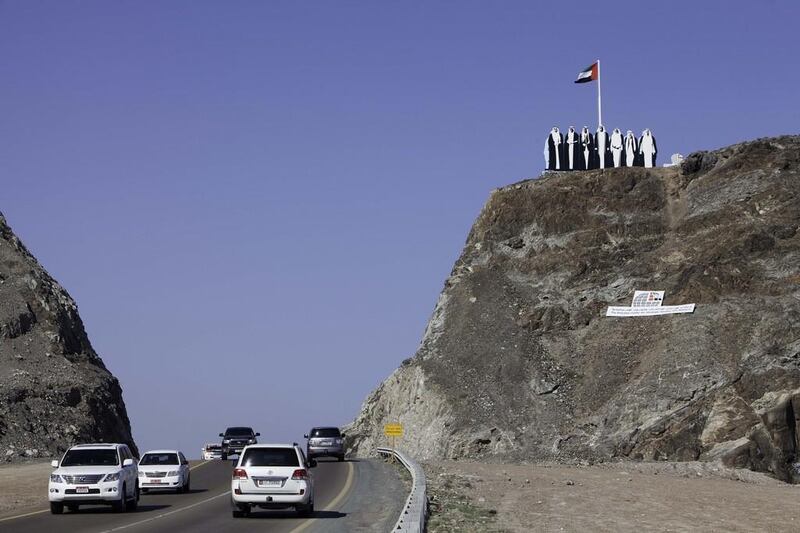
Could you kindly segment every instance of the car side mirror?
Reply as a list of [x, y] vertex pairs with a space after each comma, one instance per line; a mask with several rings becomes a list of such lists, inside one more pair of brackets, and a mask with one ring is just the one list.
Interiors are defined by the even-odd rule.
[[256, 432], [255, 435], [255, 436], [259, 436], [261, 435], [260, 432]]
[[122, 464], [123, 467], [132, 466], [134, 463], [132, 459], [125, 459]]
[[51, 462], [51, 466], [54, 468], [58, 468], [59, 464], [58, 460], [52, 460]]
[[341, 433], [340, 437], [343, 439], [346, 438], [346, 434], [345, 433]]
[[219, 437], [224, 437], [224, 434], [223, 433], [219, 433]]
[[309, 435], [308, 434], [304, 434], [304, 438], [307, 439], [309, 438]]
[[313, 468], [317, 466], [317, 461], [314, 459], [310, 459], [309, 462], [309, 468]]

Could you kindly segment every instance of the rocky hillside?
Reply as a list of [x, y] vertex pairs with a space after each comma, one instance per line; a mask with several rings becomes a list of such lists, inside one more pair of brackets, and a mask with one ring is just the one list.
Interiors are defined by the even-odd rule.
[[[404, 422], [406, 433], [401, 445], [420, 459], [492, 456], [510, 460], [604, 461], [619, 458], [654, 460], [720, 460], [729, 465], [753, 468], [789, 481], [798, 466], [800, 407], [800, 137], [790, 136], [752, 141], [716, 151], [691, 154], [680, 168], [637, 168], [550, 174], [494, 191], [471, 230], [464, 249], [443, 289], [418, 351], [370, 395], [349, 431], [354, 452], [365, 452], [384, 442], [383, 423]], [[634, 290], [666, 290], [664, 305], [697, 303], [694, 314], [628, 318], [605, 317], [607, 305], [630, 305]]]
[[30, 457], [49, 457], [59, 453], [74, 442], [126, 442], [135, 448], [119, 382], [108, 371], [88, 340], [75, 303], [67, 293], [43, 268], [14, 234], [0, 213], [0, 460], [8, 461]]

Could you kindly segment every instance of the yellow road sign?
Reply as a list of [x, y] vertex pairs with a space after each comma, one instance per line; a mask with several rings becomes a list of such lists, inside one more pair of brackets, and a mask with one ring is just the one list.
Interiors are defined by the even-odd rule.
[[384, 432], [386, 436], [397, 437], [401, 437], [403, 434], [403, 428], [402, 424], [386, 424], [384, 427]]

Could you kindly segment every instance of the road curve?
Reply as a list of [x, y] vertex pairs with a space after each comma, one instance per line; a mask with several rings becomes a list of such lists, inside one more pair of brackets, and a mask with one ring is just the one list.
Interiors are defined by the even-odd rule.
[[309, 518], [298, 518], [294, 512], [254, 510], [250, 517], [235, 519], [231, 517], [230, 494], [231, 462], [211, 461], [195, 465], [191, 472], [192, 491], [186, 494], [156, 493], [142, 495], [137, 512], [115, 514], [107, 507], [86, 507], [76, 513], [66, 512], [62, 515], [51, 515], [47, 511], [2, 521], [0, 531], [11, 533], [51, 533], [55, 531], [68, 531], [76, 533], [144, 533], [167, 531], [217, 532], [260, 531], [300, 533], [366, 531], [386, 532], [391, 529], [400, 511], [406, 490], [394, 469], [378, 460], [370, 459], [355, 459], [343, 462], [321, 460], [313, 472], [315, 477], [315, 514]]

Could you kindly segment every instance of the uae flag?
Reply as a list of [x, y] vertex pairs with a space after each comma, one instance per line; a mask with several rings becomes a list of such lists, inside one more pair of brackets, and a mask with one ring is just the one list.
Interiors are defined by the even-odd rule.
[[598, 79], [598, 63], [596, 62], [591, 65], [579, 73], [578, 77], [574, 83], [584, 83], [596, 80]]

